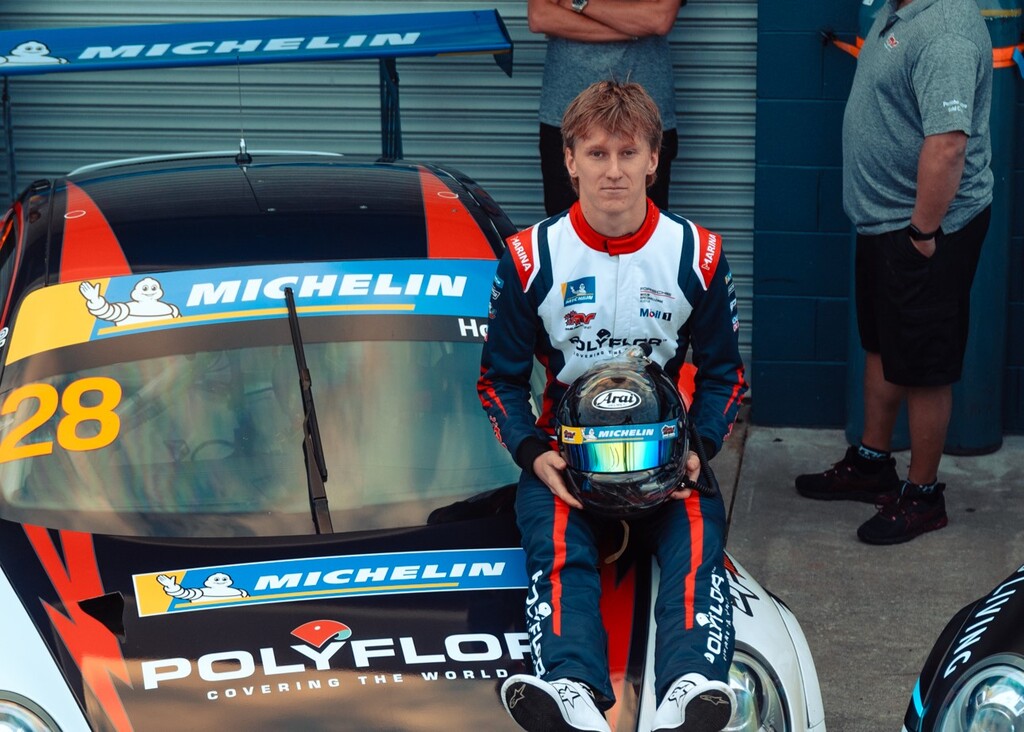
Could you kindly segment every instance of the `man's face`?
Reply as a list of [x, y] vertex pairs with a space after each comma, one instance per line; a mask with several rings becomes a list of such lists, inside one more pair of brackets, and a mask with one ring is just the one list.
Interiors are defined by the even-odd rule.
[[658, 151], [652, 151], [648, 141], [615, 136], [600, 128], [595, 128], [584, 138], [577, 140], [574, 149], [565, 149], [565, 162], [570, 175], [578, 178], [580, 201], [595, 211], [608, 215], [614, 215], [629, 211], [646, 210], [646, 178], [655, 172], [658, 162]]

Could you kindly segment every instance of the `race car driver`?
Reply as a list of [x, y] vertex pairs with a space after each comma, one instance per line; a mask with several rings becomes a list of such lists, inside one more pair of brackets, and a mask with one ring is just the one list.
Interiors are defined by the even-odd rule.
[[[654, 359], [676, 380], [690, 347], [697, 371], [690, 415], [709, 457], [717, 453], [730, 430], [746, 388], [738, 344], [738, 315], [734, 288], [719, 236], [681, 217], [659, 210], [645, 195], [656, 171], [662, 131], [658, 108], [639, 84], [602, 81], [587, 88], [567, 107], [562, 126], [566, 168], [580, 199], [569, 209], [511, 237], [492, 286], [488, 339], [483, 349], [478, 391], [495, 433], [523, 470], [516, 497], [516, 512], [531, 581], [527, 599], [527, 617], [536, 676], [516, 675], [503, 685], [503, 703], [515, 720], [527, 730], [610, 730], [602, 712], [614, 704], [599, 606], [600, 590], [596, 551], [602, 522], [586, 513], [565, 485], [566, 462], [554, 448], [555, 409], [567, 386], [589, 368], [633, 345], [649, 344]], [[719, 730], [729, 722], [734, 698], [726, 682], [734, 641], [730, 616], [716, 639], [697, 619], [708, 612], [712, 596], [727, 587], [723, 565], [725, 514], [721, 497], [706, 497], [681, 487], [653, 519], [633, 528], [651, 541], [662, 570], [657, 607], [655, 730]], [[547, 375], [539, 418], [531, 410], [530, 379], [535, 357]], [[685, 468], [695, 480], [700, 463], [691, 451]]]

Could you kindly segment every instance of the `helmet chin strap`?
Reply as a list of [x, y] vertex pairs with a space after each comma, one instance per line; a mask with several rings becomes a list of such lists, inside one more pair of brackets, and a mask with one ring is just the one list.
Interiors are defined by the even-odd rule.
[[622, 542], [618, 550], [609, 556], [604, 560], [605, 564], [611, 564], [618, 560], [626, 550], [628, 545], [630, 533], [630, 526], [628, 522], [624, 520], [619, 520], [623, 528], [623, 535]]

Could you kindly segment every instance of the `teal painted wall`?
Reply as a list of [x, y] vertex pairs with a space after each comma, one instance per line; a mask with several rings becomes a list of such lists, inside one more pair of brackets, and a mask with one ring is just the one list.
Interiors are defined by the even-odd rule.
[[[857, 34], [861, 1], [853, 0], [813, 4], [791, 0], [759, 4], [756, 114], [753, 308], [757, 326], [753, 334], [750, 380], [752, 385], [752, 421], [762, 425], [843, 427], [847, 422], [847, 354], [850, 331], [852, 234], [841, 201], [841, 121], [856, 62], [852, 56], [823, 41], [823, 31], [831, 31], [842, 41], [853, 42]], [[1024, 432], [1024, 81], [1016, 68], [1018, 98], [1013, 181], [1014, 199], [1009, 247], [1003, 428], [1007, 432]]]

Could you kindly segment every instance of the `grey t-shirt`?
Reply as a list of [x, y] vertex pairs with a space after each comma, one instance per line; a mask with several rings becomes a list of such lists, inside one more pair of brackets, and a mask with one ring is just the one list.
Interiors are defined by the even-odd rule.
[[919, 155], [925, 136], [960, 130], [968, 135], [965, 166], [960, 185], [941, 225], [946, 233], [960, 229], [992, 201], [991, 144], [989, 126], [992, 86], [992, 44], [975, 0], [914, 0], [898, 11], [895, 0], [889, 0], [879, 12], [861, 50], [843, 121], [843, 190], [845, 210], [861, 234], [878, 234], [908, 226], [915, 203]]
[[594, 82], [607, 79], [636, 82], [642, 85], [658, 105], [664, 130], [676, 128], [674, 84], [670, 47], [666, 37], [651, 36], [632, 41], [600, 43], [579, 42], [556, 37], [548, 37], [539, 110], [540, 123], [561, 127], [563, 113], [569, 104], [581, 91]]

